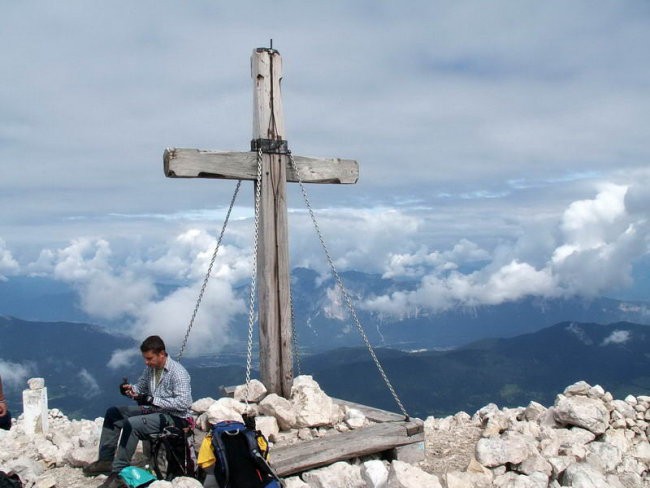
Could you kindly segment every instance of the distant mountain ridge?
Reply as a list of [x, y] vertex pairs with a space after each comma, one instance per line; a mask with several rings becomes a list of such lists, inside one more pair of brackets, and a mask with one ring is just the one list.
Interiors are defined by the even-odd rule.
[[[410, 352], [378, 347], [377, 355], [410, 414], [421, 418], [433, 414], [438, 416], [464, 410], [471, 413], [490, 402], [503, 406], [523, 405], [532, 400], [545, 404], [553, 404], [553, 396], [565, 386], [579, 380], [601, 385], [616, 394], [650, 395], [650, 326], [625, 322], [602, 325], [590, 323], [563, 322], [541, 330], [511, 338], [482, 340], [453, 350]], [[0, 316], [0, 359], [27, 366], [30, 376], [44, 376], [49, 392], [50, 408], [59, 408], [72, 418], [92, 418], [103, 415], [106, 406], [125, 403], [117, 388], [123, 376], [134, 379], [144, 368], [137, 354], [137, 342], [128, 337], [110, 334], [98, 327], [86, 324], [29, 322]], [[340, 348], [300, 358], [301, 373], [313, 375], [328, 395], [396, 411], [396, 407], [366, 350], [362, 348]], [[235, 356], [228, 356], [233, 363], [207, 367], [196, 360], [184, 360], [192, 377], [194, 398], [219, 396], [221, 387], [244, 382], [244, 360]], [[130, 365], [116, 370], [108, 369], [106, 365], [117, 348], [136, 352]], [[12, 405], [20, 405], [20, 387], [5, 391]]]
[[[470, 413], [490, 402], [503, 406], [524, 405], [533, 400], [543, 404], [552, 404], [556, 393], [563, 385], [582, 380], [603, 386], [607, 390], [623, 396], [629, 393], [640, 395], [650, 395], [650, 326], [623, 322], [604, 325], [589, 323], [563, 322], [536, 332], [511, 338], [483, 340], [451, 351], [427, 351], [411, 353], [401, 351], [379, 349], [377, 355], [400, 396], [415, 416], [434, 414], [438, 416], [452, 414], [460, 410]], [[304, 360], [305, 367], [330, 395], [394, 410], [395, 405], [368, 354], [359, 348], [338, 350], [309, 357]]]
[[[469, 307], [461, 307], [441, 312], [426, 310], [406, 310], [400, 317], [366, 311], [360, 304], [369, 298], [390, 294], [399, 290], [414, 290], [419, 285], [415, 279], [410, 281], [386, 279], [377, 274], [349, 271], [342, 273], [343, 281], [353, 300], [362, 324], [371, 342], [379, 346], [409, 350], [457, 347], [478, 340], [497, 337], [511, 337], [542, 329], [552, 324], [568, 320], [580, 322], [610, 323], [624, 321], [650, 325], [650, 303], [622, 301], [602, 297], [545, 299], [533, 297], [497, 305]], [[314, 353], [333, 348], [363, 345], [362, 341], [338, 295], [333, 278], [324, 279], [314, 270], [296, 267], [292, 272], [292, 295], [298, 344], [305, 352]], [[40, 277], [18, 277], [0, 283], [0, 313], [35, 321], [60, 321], [90, 323], [95, 322], [79, 308], [77, 295], [70, 285]], [[232, 327], [232, 350], [244, 351], [247, 338], [245, 327]], [[179, 285], [161, 284], [157, 288], [161, 297], [176, 290]], [[248, 288], [244, 285], [236, 292], [247, 299]], [[116, 330], [129, 324], [102, 324]], [[236, 318], [236, 323], [247, 323], [247, 315]]]

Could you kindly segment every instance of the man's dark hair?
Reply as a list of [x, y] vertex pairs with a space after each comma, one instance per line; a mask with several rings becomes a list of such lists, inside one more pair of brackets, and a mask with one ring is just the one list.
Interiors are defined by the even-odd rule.
[[162, 352], [166, 350], [165, 345], [162, 339], [158, 335], [154, 335], [146, 338], [141, 344], [140, 349], [142, 353], [150, 351], [156, 353]]

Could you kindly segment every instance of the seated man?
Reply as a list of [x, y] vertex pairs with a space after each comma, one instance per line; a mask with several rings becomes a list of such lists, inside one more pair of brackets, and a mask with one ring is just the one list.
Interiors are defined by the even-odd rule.
[[140, 347], [146, 367], [142, 375], [134, 386], [126, 383], [120, 385], [121, 393], [137, 401], [138, 405], [134, 406], [111, 407], [106, 411], [99, 446], [99, 459], [84, 468], [84, 473], [89, 476], [101, 474], [110, 474], [100, 488], [114, 488], [120, 486], [118, 474], [125, 467], [129, 465], [137, 446], [138, 441], [147, 439], [149, 435], [162, 432], [166, 426], [175, 425], [181, 428], [187, 426], [187, 420], [190, 416], [191, 397], [190, 376], [184, 367], [167, 355], [164, 342], [159, 336], [151, 336], [144, 340]]
[[6, 400], [4, 396], [1, 377], [0, 378], [0, 429], [9, 430], [11, 427], [11, 415], [8, 410]]

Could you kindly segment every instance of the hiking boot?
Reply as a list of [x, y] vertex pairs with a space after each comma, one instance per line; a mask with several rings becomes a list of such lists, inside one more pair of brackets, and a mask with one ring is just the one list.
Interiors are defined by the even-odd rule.
[[126, 488], [126, 485], [121, 478], [118, 473], [112, 472], [108, 477], [98, 488]]
[[83, 473], [87, 476], [96, 476], [102, 474], [107, 475], [111, 474], [112, 468], [112, 461], [108, 460], [98, 460], [92, 463], [91, 463], [83, 468]]

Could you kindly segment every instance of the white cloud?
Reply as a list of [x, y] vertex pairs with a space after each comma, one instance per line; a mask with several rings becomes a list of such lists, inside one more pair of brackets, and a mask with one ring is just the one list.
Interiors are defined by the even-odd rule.
[[[209, 284], [193, 325], [188, 344], [188, 355], [212, 353], [216, 353], [229, 344], [229, 331], [234, 316], [246, 312], [246, 307], [243, 301], [236, 297], [230, 283], [220, 279], [212, 279]], [[158, 301], [149, 302], [134, 317], [134, 323], [130, 333], [135, 337], [144, 337], [154, 334], [164, 337], [169, 349], [173, 349], [172, 345], [180, 346], [187, 330], [192, 312], [195, 306], [199, 292], [199, 284], [179, 289]], [[243, 328], [246, 324], [240, 324]]]
[[27, 386], [26, 382], [29, 377], [33, 375], [35, 368], [33, 364], [29, 362], [17, 363], [0, 359], [0, 375], [4, 388], [18, 390], [25, 389]]
[[[251, 2], [182, 5], [167, 2], [153, 11], [149, 1], [131, 5], [126, 18], [121, 5], [88, 3], [64, 7], [18, 2], [1, 6], [5, 26], [0, 52], [6, 69], [6, 89], [0, 92], [0, 159], [25, 162], [6, 166], [0, 186], [0, 232], [10, 244], [0, 246], [0, 277], [22, 272], [17, 263], [35, 261], [26, 271], [56, 276], [78, 287], [81, 307], [106, 320], [139, 320], [137, 311], [157, 301], [152, 283], [161, 281], [197, 283], [206, 268], [215, 239], [209, 232], [229, 201], [231, 184], [214, 180], [167, 180], [160, 171], [162, 149], [168, 145], [229, 149], [246, 148], [251, 128], [249, 52], [269, 42], [258, 35], [269, 25], [281, 25], [275, 41], [284, 58], [283, 92], [288, 138], [294, 153], [356, 158], [360, 164], [360, 182], [353, 187], [310, 187], [326, 242], [338, 267], [422, 280], [422, 293], [397, 295], [392, 300], [416, 308], [511, 299], [526, 293], [600, 293], [617, 284], [627, 286], [634, 258], [648, 252], [649, 179], [650, 99], [647, 95], [650, 67], [637, 47], [650, 43], [650, 22], [643, 2], [517, 2], [498, 0], [492, 9], [478, 9], [472, 2], [414, 1], [405, 9], [388, 1], [368, 7], [350, 2], [285, 2], [285, 9], [257, 2], [255, 18], [250, 16]], [[244, 282], [249, 275], [250, 222], [233, 222], [214, 275], [232, 284]], [[325, 275], [328, 269], [304, 212], [292, 211], [292, 265], [313, 267]], [[592, 184], [599, 179], [617, 184], [592, 200]], [[250, 184], [243, 185], [244, 202], [235, 214], [250, 216]], [[218, 51], [220, 63], [205, 61]], [[628, 186], [623, 208], [620, 192]]]
[[[487, 264], [477, 271], [466, 273], [458, 271], [453, 252], [419, 250], [412, 254], [393, 255], [387, 264], [389, 276], [414, 276], [427, 270], [416, 290], [394, 292], [388, 295], [368, 298], [363, 305], [368, 310], [399, 316], [408, 316], [419, 313], [423, 310], [438, 311], [460, 306], [493, 305], [520, 299], [527, 296], [555, 297], [560, 296], [594, 296], [631, 283], [632, 261], [648, 252], [648, 239], [650, 235], [645, 215], [630, 215], [624, 206], [628, 187], [610, 184], [603, 186], [594, 199], [572, 202], [563, 213], [555, 227], [544, 227], [548, 234], [541, 239], [547, 244], [537, 248], [520, 244], [521, 240], [528, 241], [526, 236], [507, 245], [502, 243], [494, 249]], [[474, 251], [470, 255], [485, 262], [488, 253], [466, 241], [462, 247], [469, 247]], [[531, 258], [532, 263], [521, 258]]]
[[6, 279], [6, 275], [11, 275], [19, 273], [20, 268], [18, 262], [14, 259], [10, 250], [6, 248], [6, 244], [4, 240], [0, 238], [0, 282]]
[[[127, 259], [124, 263], [113, 260], [110, 244], [103, 239], [77, 239], [65, 248], [57, 250], [43, 250], [37, 262], [31, 264], [31, 269], [43, 272], [49, 268], [54, 277], [72, 284], [78, 292], [82, 309], [91, 316], [104, 320], [124, 319], [129, 326], [125, 332], [137, 339], [155, 334], [160, 335], [170, 344], [180, 344], [184, 336], [212, 255], [215, 240], [204, 231], [194, 229], [183, 233], [171, 242], [164, 256], [147, 260]], [[250, 278], [250, 258], [241, 250], [226, 246], [221, 249], [206, 288], [188, 345], [188, 354], [199, 354], [218, 351], [228, 343], [228, 331], [234, 316], [245, 311], [244, 302], [235, 296], [234, 288], [245, 278]], [[183, 280], [178, 288], [162, 298], [157, 296], [154, 278]], [[130, 356], [123, 351], [117, 351], [110, 360], [111, 367], [117, 367], [130, 360]]]
[[135, 349], [119, 350], [114, 350], [108, 363], [108, 367], [114, 370], [119, 370], [131, 365], [134, 359], [140, 357], [140, 351]]
[[[375, 272], [381, 270], [385, 261], [390, 254], [401, 247], [414, 247], [413, 239], [421, 225], [421, 219], [400, 210], [382, 207], [370, 208], [339, 208], [320, 209], [316, 213], [317, 221], [329, 253], [337, 269], [357, 269]], [[313, 268], [324, 274], [329, 272], [327, 261], [310, 219], [306, 213], [294, 210], [290, 215], [292, 233], [290, 237], [292, 266]]]
[[42, 251], [37, 261], [30, 264], [29, 269], [38, 274], [50, 272], [54, 278], [71, 284], [79, 291], [81, 308], [90, 315], [101, 319], [112, 320], [138, 313], [142, 306], [156, 296], [156, 289], [149, 275], [138, 275], [126, 265], [115, 266], [111, 260], [112, 253], [109, 242], [104, 239], [78, 238], [64, 248], [56, 250], [47, 249]]
[[623, 344], [627, 342], [631, 339], [631, 335], [630, 331], [626, 330], [614, 330], [608, 337], [603, 340], [602, 344], [603, 346], [611, 344]]
[[101, 393], [101, 389], [96, 379], [83, 367], [79, 373], [78, 373], [80, 389], [83, 393], [83, 397], [87, 399], [93, 398]]

